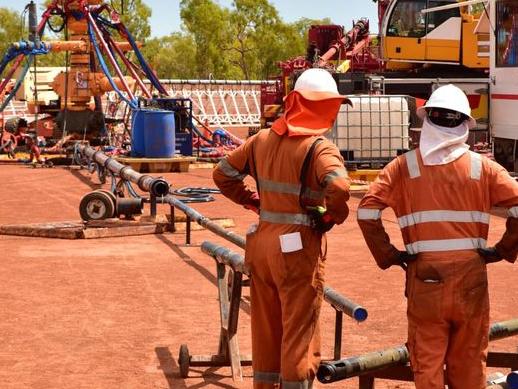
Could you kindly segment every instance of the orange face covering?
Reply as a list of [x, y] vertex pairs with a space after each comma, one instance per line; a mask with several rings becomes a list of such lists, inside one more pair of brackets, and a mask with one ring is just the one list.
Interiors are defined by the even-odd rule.
[[285, 112], [283, 116], [275, 121], [271, 129], [278, 134], [283, 135], [287, 132], [289, 136], [310, 136], [321, 135], [327, 132], [333, 125], [335, 121], [341, 105], [344, 101], [344, 97], [335, 97], [318, 100], [309, 100], [297, 91], [292, 91], [285, 97]]

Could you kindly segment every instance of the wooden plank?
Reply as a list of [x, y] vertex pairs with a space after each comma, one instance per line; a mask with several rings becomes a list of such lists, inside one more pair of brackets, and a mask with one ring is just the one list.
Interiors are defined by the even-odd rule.
[[4, 225], [0, 226], [0, 235], [6, 235], [50, 238], [72, 239], [80, 239], [82, 236], [82, 231], [84, 227], [84, 224], [80, 222], [63, 222], [61, 223], [37, 223], [22, 225]]
[[[225, 228], [231, 228], [235, 226], [234, 220], [230, 219], [222, 219], [216, 220], [212, 219], [210, 220], [214, 222]], [[176, 231], [174, 232], [178, 233], [182, 233], [186, 232], [186, 223], [184, 222], [175, 222]], [[201, 231], [205, 229], [205, 228], [196, 223], [192, 222], [191, 225], [191, 231]]]
[[[190, 367], [201, 366], [215, 366], [213, 367], [227, 366], [229, 365], [229, 361], [225, 359], [222, 355], [192, 355], [190, 359]], [[246, 354], [244, 355], [240, 355], [241, 366], [251, 366], [252, 362], [251, 354]]]
[[156, 173], [179, 172], [188, 172], [190, 164], [196, 161], [196, 157], [192, 157], [176, 156], [178, 157], [164, 158], [135, 158], [121, 157], [115, 158], [120, 162], [127, 165], [130, 165], [133, 169], [142, 173]]
[[182, 162], [195, 162], [197, 157], [181, 156], [174, 156], [176, 157], [164, 158], [142, 158], [120, 157], [116, 157], [115, 159], [122, 163], [159, 163]]
[[140, 226], [112, 227], [106, 228], [88, 228], [83, 230], [83, 235], [85, 239], [92, 239], [112, 237], [134, 236], [141, 235], [153, 234], [162, 233], [165, 231], [165, 228], [161, 228], [160, 225], [142, 225]]

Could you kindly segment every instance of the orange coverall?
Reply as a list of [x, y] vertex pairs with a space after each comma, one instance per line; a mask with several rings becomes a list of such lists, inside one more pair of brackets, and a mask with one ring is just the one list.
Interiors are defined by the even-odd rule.
[[[256, 193], [242, 182], [245, 176], [250, 174], [256, 181], [260, 198], [260, 219], [257, 229], [247, 235], [245, 258], [251, 270], [251, 310], [254, 388], [288, 388], [299, 389], [310, 388], [320, 361], [319, 314], [323, 295], [324, 275], [324, 256], [321, 249], [322, 234], [311, 228], [309, 216], [303, 206], [325, 205], [335, 224], [343, 223], [348, 214], [349, 182], [342, 158], [334, 145], [325, 139], [315, 147], [304, 186], [301, 183], [301, 169], [308, 151], [317, 138], [313, 136], [281, 136], [270, 130], [262, 130], [219, 163], [213, 174], [214, 181], [225, 196], [242, 205], [254, 204]], [[280, 235], [299, 232], [304, 249], [288, 253], [281, 252]]]
[[[515, 262], [518, 250], [518, 184], [499, 164], [469, 151], [453, 162], [444, 165], [424, 166], [418, 149], [399, 157], [386, 166], [361, 202], [358, 211], [358, 221], [368, 245], [379, 266], [383, 269], [398, 263], [399, 252], [390, 242], [381, 222], [381, 211], [387, 207], [394, 208], [408, 254], [417, 254], [417, 259], [409, 263], [407, 272], [408, 318], [408, 346], [417, 389], [443, 389], [446, 382], [450, 389], [485, 389], [485, 365], [487, 354], [489, 323], [489, 305], [486, 264], [476, 250], [486, 246], [491, 208], [497, 206], [508, 208], [507, 231], [495, 247], [500, 255], [510, 262]], [[446, 380], [443, 371], [446, 363]]]

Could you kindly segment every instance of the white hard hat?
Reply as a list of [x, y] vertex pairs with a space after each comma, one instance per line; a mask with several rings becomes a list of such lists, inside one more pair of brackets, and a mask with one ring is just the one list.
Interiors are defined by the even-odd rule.
[[417, 114], [422, 120], [427, 115], [426, 108], [442, 108], [451, 110], [462, 113], [468, 117], [468, 124], [470, 129], [476, 127], [476, 120], [471, 115], [471, 109], [466, 94], [459, 88], [449, 83], [448, 85], [442, 86], [435, 90], [431, 95], [425, 106], [417, 108]]
[[348, 98], [344, 95], [339, 94], [335, 80], [329, 72], [323, 69], [317, 68], [313, 68], [304, 71], [299, 77], [295, 83], [294, 90], [300, 93], [305, 98], [313, 101], [337, 98], [343, 99], [345, 103], [352, 104]]

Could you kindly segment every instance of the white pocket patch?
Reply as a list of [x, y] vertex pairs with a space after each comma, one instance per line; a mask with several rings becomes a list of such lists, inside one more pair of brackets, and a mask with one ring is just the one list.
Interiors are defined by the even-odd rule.
[[296, 233], [285, 234], [279, 236], [281, 248], [282, 253], [288, 253], [298, 251], [303, 248], [302, 243], [300, 232], [294, 232]]

